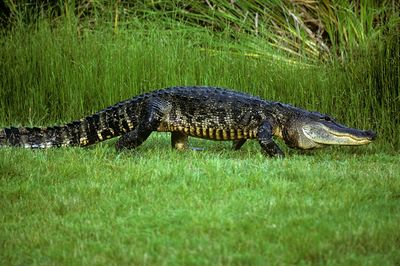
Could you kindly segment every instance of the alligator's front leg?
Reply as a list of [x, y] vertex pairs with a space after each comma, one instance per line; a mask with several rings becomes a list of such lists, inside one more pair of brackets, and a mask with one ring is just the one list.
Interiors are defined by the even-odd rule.
[[260, 126], [258, 130], [257, 138], [261, 147], [262, 147], [262, 152], [266, 155], [271, 156], [275, 156], [283, 158], [284, 154], [276, 143], [273, 141], [272, 136], [272, 126], [266, 121], [264, 121]]
[[116, 148], [118, 151], [124, 149], [133, 149], [137, 147], [143, 143], [150, 135], [152, 131], [156, 131], [161, 122], [162, 118], [168, 111], [168, 104], [164, 101], [158, 99], [154, 99], [149, 101], [146, 105], [144, 105], [136, 127], [131, 131], [122, 136], [116, 143]]

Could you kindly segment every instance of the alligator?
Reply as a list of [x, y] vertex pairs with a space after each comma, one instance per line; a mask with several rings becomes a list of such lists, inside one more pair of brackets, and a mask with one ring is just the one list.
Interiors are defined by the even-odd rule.
[[134, 149], [143, 143], [153, 131], [164, 132], [171, 132], [171, 139], [172, 147], [179, 150], [188, 149], [188, 136], [212, 140], [233, 141], [233, 148], [238, 151], [248, 139], [256, 139], [260, 144], [262, 152], [267, 156], [284, 157], [284, 154], [272, 137], [281, 138], [290, 148], [307, 149], [319, 148], [329, 145], [361, 145], [368, 144], [376, 138], [376, 134], [370, 130], [361, 130], [347, 127], [338, 123], [330, 116], [316, 112], [312, 112], [279, 102], [269, 101], [244, 93], [222, 88], [199, 87], [175, 87], [158, 90], [140, 95], [116, 104], [84, 118], [62, 125], [50, 127], [12, 127], [0, 129], [0, 147], [48, 148], [53, 147], [80, 146], [88, 146], [114, 137], [121, 136], [115, 145], [117, 150]]

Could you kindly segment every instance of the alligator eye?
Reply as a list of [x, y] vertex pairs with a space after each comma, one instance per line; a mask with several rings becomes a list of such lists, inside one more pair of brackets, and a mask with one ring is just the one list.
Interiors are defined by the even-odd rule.
[[328, 116], [325, 116], [321, 118], [321, 119], [329, 122], [333, 120]]

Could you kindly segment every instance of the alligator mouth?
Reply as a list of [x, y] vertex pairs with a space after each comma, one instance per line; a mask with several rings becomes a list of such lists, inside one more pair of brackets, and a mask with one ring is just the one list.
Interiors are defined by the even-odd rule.
[[342, 125], [334, 123], [328, 125], [320, 123], [316, 124], [303, 126], [302, 130], [305, 136], [310, 140], [316, 143], [326, 145], [364, 145], [368, 144], [373, 141], [376, 137], [376, 133], [372, 131], [368, 130], [360, 130], [346, 127]]

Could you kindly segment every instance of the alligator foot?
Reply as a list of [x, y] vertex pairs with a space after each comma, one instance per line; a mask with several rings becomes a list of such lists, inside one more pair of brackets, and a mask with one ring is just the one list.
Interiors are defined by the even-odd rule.
[[262, 148], [262, 150], [263, 154], [268, 156], [273, 157], [275, 156], [280, 158], [284, 158], [285, 156], [284, 154], [276, 143], [271, 139], [268, 141], [259, 141]]
[[246, 139], [239, 139], [241, 140], [237, 140], [233, 141], [233, 149], [235, 150], [239, 150], [243, 145], [246, 141]]
[[259, 143], [262, 148], [262, 152], [266, 155], [271, 157], [276, 156], [280, 158], [284, 158], [284, 154], [276, 143], [273, 141], [272, 136], [272, 126], [266, 121], [261, 124], [257, 136]]
[[171, 142], [172, 148], [179, 150], [184, 150], [188, 149], [188, 137], [187, 135], [180, 132], [172, 132], [171, 135]]
[[115, 146], [117, 151], [120, 151], [124, 149], [133, 149], [140, 145], [148, 138], [151, 133], [151, 129], [150, 131], [146, 130], [140, 130], [137, 126], [135, 129], [129, 132], [124, 135], [116, 142]]
[[186, 134], [179, 132], [172, 132], [171, 137], [171, 142], [172, 148], [179, 150], [185, 150], [189, 149], [195, 151], [200, 151], [204, 150], [204, 148], [196, 147], [190, 147], [188, 144], [188, 137]]

